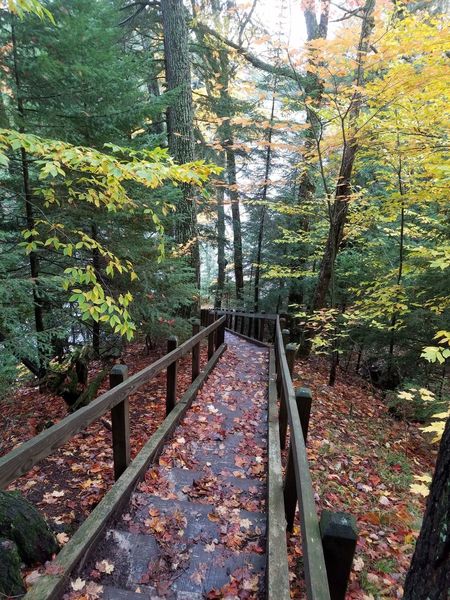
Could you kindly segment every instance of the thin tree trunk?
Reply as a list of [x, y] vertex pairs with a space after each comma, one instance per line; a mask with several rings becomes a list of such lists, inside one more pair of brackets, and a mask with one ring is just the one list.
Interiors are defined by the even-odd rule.
[[410, 568], [407, 575], [404, 588], [404, 600], [447, 600], [450, 589], [450, 450], [450, 419], [448, 419], [440, 446], [435, 471], [431, 485], [421, 530], [415, 549]]
[[[92, 339], [92, 345], [94, 353], [94, 356], [98, 358], [100, 355], [100, 322], [93, 320]], [[100, 257], [98, 249], [94, 248], [92, 251], [92, 263], [97, 280], [100, 280]], [[91, 231], [92, 239], [98, 242], [98, 233], [97, 226], [94, 222], [91, 226]]]
[[231, 203], [233, 238], [233, 248], [234, 268], [236, 292], [236, 298], [238, 302], [243, 300], [244, 285], [243, 262], [242, 237], [240, 211], [239, 196], [237, 189], [236, 165], [234, 149], [232, 147], [234, 143], [233, 134], [228, 121], [224, 121], [226, 136], [224, 141], [226, 156], [226, 167], [228, 186], [228, 194]]
[[[225, 251], [225, 221], [224, 198], [225, 185], [219, 185], [216, 187], [217, 201], [217, 264], [218, 270], [217, 281], [217, 285], [214, 304], [214, 309], [220, 309], [222, 306], [222, 302], [225, 284], [225, 270], [226, 266]], [[221, 167], [224, 161], [222, 157], [222, 153], [219, 154], [220, 158], [217, 162]]]
[[[37, 342], [39, 369], [39, 377], [41, 378], [45, 375], [46, 369], [44, 354], [41, 343], [39, 339], [39, 334], [43, 333], [45, 329], [42, 303], [39, 290], [39, 276], [40, 270], [39, 257], [37, 253], [33, 251], [29, 253], [29, 260], [31, 279], [33, 303], [35, 328], [38, 338]], [[31, 232], [35, 227], [35, 222], [33, 210], [33, 197], [30, 184], [28, 159], [26, 151], [23, 147], [21, 150], [21, 162], [23, 191], [25, 202], [25, 211], [27, 227]], [[15, 27], [14, 16], [12, 16], [11, 25], [11, 36], [13, 53], [14, 71], [17, 99], [17, 108], [20, 121], [19, 126], [19, 131], [24, 133], [25, 127], [25, 115], [19, 70], [19, 65]], [[30, 240], [35, 239], [32, 235]]]
[[[264, 232], [265, 219], [267, 208], [264, 203], [261, 207], [259, 222], [259, 225], [255, 270], [254, 291], [254, 311], [259, 312], [260, 288], [260, 273], [262, 252], [262, 248]], [[267, 198], [268, 182], [270, 173], [271, 165], [272, 149], [271, 145], [273, 132], [273, 125], [275, 105], [277, 86], [277, 79], [275, 79], [272, 99], [271, 112], [267, 140], [267, 148], [265, 166], [265, 171], [263, 188], [261, 198], [262, 202], [265, 202]]]
[[[399, 253], [399, 260], [397, 278], [397, 288], [399, 288], [402, 279], [403, 269], [404, 242], [405, 224], [405, 207], [403, 202], [402, 202], [400, 218], [400, 230]], [[392, 315], [390, 324], [391, 330], [390, 339], [389, 354], [391, 361], [394, 353], [395, 339], [395, 326], [397, 322], [398, 315], [395, 309]], [[402, 177], [402, 160], [400, 156], [398, 171], [397, 174], [398, 178], [399, 192], [402, 197], [404, 194], [404, 189]], [[397, 134], [397, 142], [399, 148], [399, 140]]]

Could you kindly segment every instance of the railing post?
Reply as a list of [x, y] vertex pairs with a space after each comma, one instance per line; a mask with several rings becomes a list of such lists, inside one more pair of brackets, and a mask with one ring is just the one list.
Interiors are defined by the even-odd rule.
[[[127, 396], [122, 401], [111, 409], [112, 438], [114, 469], [114, 475], [116, 481], [119, 478], [131, 462], [130, 447], [129, 407], [129, 401]], [[128, 377], [128, 367], [125, 365], [114, 365], [110, 373], [110, 388], [115, 387], [124, 382]]]
[[[264, 342], [265, 326], [266, 321], [264, 317], [260, 317], [262, 318], [259, 321], [259, 340]], [[261, 315], [265, 315], [265, 311], [261, 311]]]
[[216, 330], [216, 350], [224, 343], [225, 335], [225, 320]]
[[[293, 460], [292, 446], [290, 446], [284, 486], [284, 498], [287, 527], [288, 531], [292, 532], [297, 502], [297, 490], [295, 478], [295, 470]], [[295, 395], [296, 406], [299, 414], [305, 445], [306, 445], [312, 400], [312, 396], [311, 391], [307, 388], [296, 388]]]
[[285, 346], [287, 363], [291, 377], [291, 379], [293, 379], [295, 360], [298, 348], [297, 344], [290, 343]]
[[[285, 448], [286, 443], [287, 425], [288, 421], [287, 408], [286, 403], [288, 400], [285, 396], [285, 391], [282, 384], [281, 369], [280, 367], [277, 371], [277, 388], [280, 400], [279, 420], [280, 442], [281, 449]], [[283, 345], [285, 346], [285, 350], [287, 350], [287, 345], [286, 345], [289, 340], [290, 332], [286, 329], [282, 330]], [[280, 358], [279, 360], [281, 365]]]
[[[249, 316], [248, 321], [248, 326], [247, 335], [248, 337], [252, 337], [253, 327], [254, 318], [251, 316]], [[253, 314], [253, 311], [250, 311], [251, 314]]]
[[259, 339], [259, 335], [260, 319], [258, 316], [255, 316], [254, 319], [254, 325], [253, 338], [257, 340]]
[[323, 549], [331, 600], [344, 600], [351, 570], [358, 537], [358, 533], [355, 518], [351, 515], [346, 513], [323, 510], [320, 519], [320, 529]]
[[[192, 349], [192, 382], [196, 379], [200, 372], [200, 341]], [[200, 321], [197, 319], [192, 319], [192, 335], [195, 336], [200, 330]]]
[[[174, 407], [176, 403], [177, 387], [177, 362], [179, 361], [175, 361], [167, 367], [166, 378], [166, 417]], [[170, 336], [167, 341], [167, 353], [169, 353], [175, 349], [178, 345], [178, 340], [177, 336]]]
[[[208, 360], [213, 356], [214, 352], [214, 347], [215, 333], [214, 331], [208, 334]], [[215, 316], [212, 312], [208, 314], [208, 325], [213, 324], [215, 320]]]
[[245, 322], [245, 317], [242, 313], [241, 318], [240, 329], [240, 333], [243, 334], [244, 334]]

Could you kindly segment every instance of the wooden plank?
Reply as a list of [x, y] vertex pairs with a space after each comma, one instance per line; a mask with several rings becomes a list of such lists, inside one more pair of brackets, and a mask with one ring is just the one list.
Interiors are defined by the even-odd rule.
[[[233, 311], [233, 315], [241, 317], [243, 316], [247, 317], [251, 315], [252, 317], [260, 319], [266, 319], [276, 321], [279, 315], [262, 312], [256, 313], [251, 313], [243, 311]], [[214, 311], [219, 315], [223, 315], [230, 314], [231, 311], [221, 310]]]
[[259, 347], [263, 347], [265, 348], [272, 349], [272, 345], [248, 336], [232, 330], [227, 328], [225, 329], [234, 335], [235, 335], [249, 342], [254, 344]]
[[269, 359], [269, 403], [268, 426], [268, 455], [267, 532], [266, 595], [269, 600], [289, 600], [290, 594], [288, 560], [286, 538], [286, 527], [283, 494], [283, 487], [281, 453], [278, 431], [278, 421], [277, 394], [275, 378], [275, 360], [274, 351], [271, 349]]
[[302, 543], [307, 599], [312, 600], [330, 600], [330, 595], [318, 520], [312, 483], [301, 425], [300, 418], [296, 407], [294, 390], [290, 376], [283, 343], [280, 324], [278, 320], [277, 324], [276, 339], [282, 382], [282, 387], [284, 391], [290, 431], [290, 438], [297, 490], [297, 496], [299, 500], [302, 537]]
[[129, 378], [123, 383], [101, 395], [87, 406], [83, 407], [12, 451], [0, 459], [0, 489], [5, 488], [10, 482], [26, 473], [41, 460], [46, 457], [81, 430], [118, 404], [127, 396], [132, 394], [142, 385], [150, 380], [178, 359], [188, 352], [211, 332], [220, 327], [226, 318], [222, 317], [171, 352]]
[[155, 459], [162, 448], [167, 438], [175, 428], [190, 406], [196, 394], [211, 372], [226, 348], [224, 343], [215, 353], [195, 382], [191, 384], [173, 410], [147, 442], [128, 468], [108, 492], [87, 519], [83, 523], [71, 539], [61, 550], [52, 564], [58, 572], [53, 575], [43, 575], [32, 587], [24, 597], [25, 600], [57, 600], [61, 598], [71, 572], [80, 561], [85, 558], [107, 526], [110, 520], [124, 505], [128, 500], [134, 488], [147, 469], [151, 461]]

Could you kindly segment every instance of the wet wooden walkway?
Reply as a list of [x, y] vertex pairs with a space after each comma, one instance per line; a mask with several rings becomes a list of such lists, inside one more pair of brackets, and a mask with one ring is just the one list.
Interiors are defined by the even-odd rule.
[[[204, 309], [201, 323], [193, 323], [193, 336], [178, 346], [176, 338], [168, 338], [168, 354], [128, 378], [126, 366], [116, 365], [110, 374], [111, 389], [0, 459], [0, 489], [29, 470], [89, 424], [111, 411], [115, 484], [27, 592], [24, 600], [93, 599], [120, 600], [176, 600], [255, 599], [290, 600], [286, 529], [291, 531], [297, 506], [301, 526], [302, 560], [301, 571], [308, 600], [344, 600], [357, 537], [352, 515], [323, 511], [319, 525], [305, 445], [311, 406], [311, 393], [305, 388], [293, 388], [292, 377], [296, 345], [287, 343], [290, 338], [278, 315]], [[167, 374], [166, 418], [132, 461], [130, 450], [129, 396], [165, 370]], [[192, 352], [192, 383], [180, 398], [177, 394], [177, 365], [180, 358]], [[207, 362], [201, 366], [200, 344], [207, 342]], [[280, 448], [287, 449], [284, 477]]]
[[[103, 587], [102, 599], [166, 598], [172, 600], [196, 600], [227, 597], [260, 598], [264, 596], [266, 511], [268, 373], [269, 351], [228, 333], [226, 337], [227, 349], [185, 416], [165, 445], [157, 462], [150, 467], [122, 513], [107, 531], [80, 574], [81, 580], [88, 581], [94, 576], [95, 582]], [[97, 563], [114, 566], [111, 573], [99, 573]]]

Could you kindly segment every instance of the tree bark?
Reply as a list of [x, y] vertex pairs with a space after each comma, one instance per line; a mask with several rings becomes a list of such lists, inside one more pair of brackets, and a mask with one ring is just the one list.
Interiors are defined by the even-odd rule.
[[[254, 291], [254, 311], [259, 312], [260, 290], [260, 274], [262, 253], [262, 249], [264, 233], [265, 219], [267, 208], [264, 203], [261, 207], [257, 245], [257, 251], [255, 268]], [[273, 132], [273, 125], [277, 87], [277, 79], [275, 79], [272, 98], [271, 112], [270, 116], [268, 133], [267, 138], [267, 148], [265, 164], [265, 171], [263, 188], [261, 198], [263, 204], [267, 198], [268, 182], [270, 173], [271, 165], [272, 149], [271, 145]]]
[[[44, 354], [39, 336], [45, 329], [44, 323], [43, 308], [39, 288], [39, 280], [40, 266], [38, 254], [34, 251], [29, 253], [29, 260], [32, 290], [35, 329], [37, 334], [37, 344], [39, 368], [39, 377], [43, 378], [46, 372], [46, 367]], [[11, 37], [13, 54], [14, 74], [16, 89], [16, 96], [17, 108], [19, 119], [19, 132], [25, 132], [25, 114], [22, 93], [17, 46], [17, 42], [15, 30], [15, 16], [12, 16], [11, 25]], [[35, 222], [33, 210], [33, 197], [30, 184], [28, 160], [27, 154], [24, 148], [21, 148], [21, 163], [23, 192], [25, 203], [25, 212], [27, 229], [31, 231], [35, 229]], [[31, 235], [30, 241], [35, 238]]]
[[[326, 298], [334, 270], [336, 258], [342, 240], [348, 212], [348, 205], [352, 192], [351, 179], [357, 148], [357, 142], [354, 133], [354, 127], [360, 112], [362, 100], [359, 90], [354, 92], [349, 109], [349, 139], [344, 139], [341, 163], [335, 190], [334, 201], [330, 211], [330, 223], [328, 236], [320, 268], [319, 278], [316, 287], [312, 307], [314, 311], [324, 307], [326, 303]], [[357, 53], [357, 67], [354, 80], [357, 87], [363, 85], [364, 73], [363, 62], [369, 48], [369, 38], [374, 26], [373, 13], [375, 5], [375, 0], [366, 0], [363, 12], [363, 19]]]
[[[305, 154], [309, 154], [316, 145], [319, 134], [319, 123], [315, 112], [320, 106], [323, 93], [323, 83], [312, 69], [307, 67], [307, 77], [303, 84], [305, 100], [309, 99], [313, 101], [313, 109], [306, 105], [306, 122], [309, 126], [304, 133]], [[307, 41], [310, 42], [317, 39], [326, 39], [328, 30], [329, 10], [329, 0], [324, 0], [321, 4], [320, 19], [317, 19], [314, 1], [303, 2], [303, 12], [307, 33]], [[316, 187], [312, 165], [305, 162], [299, 182], [298, 197], [298, 204], [300, 208], [309, 206], [313, 201]], [[289, 304], [304, 304], [303, 281], [294, 281], [289, 288]], [[301, 271], [305, 268], [308, 259], [307, 252], [303, 250], [297, 260], [293, 261], [292, 267]], [[307, 215], [302, 215], [298, 220], [298, 229], [306, 234], [310, 229], [310, 223]], [[310, 54], [309, 61], [314, 58]]]
[[[92, 327], [92, 345], [95, 358], [100, 358], [100, 321], [93, 320]], [[92, 265], [96, 276], [98, 281], [102, 280], [101, 279], [100, 270], [100, 255], [98, 249], [94, 248], [92, 251]], [[97, 225], [93, 222], [91, 225], [91, 236], [94, 241], [98, 241], [98, 232]]]
[[243, 300], [244, 285], [243, 264], [242, 237], [239, 198], [239, 194], [237, 190], [236, 161], [234, 151], [232, 147], [234, 143], [233, 134], [228, 121], [225, 121], [226, 139], [224, 140], [226, 159], [226, 167], [228, 186], [228, 194], [231, 204], [233, 235], [233, 240], [234, 268], [236, 292], [236, 299], [238, 302]]
[[[182, 0], [161, 0], [161, 9], [164, 39], [165, 64], [167, 91], [177, 91], [176, 96], [167, 111], [168, 138], [170, 152], [178, 163], [186, 163], [194, 160], [193, 104], [192, 97], [188, 27], [186, 21], [186, 14]], [[176, 241], [183, 245], [190, 244], [191, 264], [195, 271], [197, 287], [200, 288], [200, 265], [199, 244], [197, 234], [197, 214], [192, 185], [182, 185], [182, 198], [179, 204], [178, 208], [174, 234]]]
[[447, 422], [437, 458], [436, 468], [431, 485], [423, 521], [420, 533], [410, 567], [406, 579], [404, 589], [404, 600], [446, 600], [450, 591], [450, 418]]
[[[222, 302], [225, 284], [225, 271], [226, 267], [225, 248], [225, 221], [224, 198], [224, 194], [225, 190], [223, 181], [223, 185], [219, 185], [216, 187], [217, 201], [217, 265], [218, 271], [217, 280], [217, 284], [214, 303], [214, 308], [219, 310], [222, 306]], [[219, 153], [220, 158], [217, 162], [218, 166], [223, 166], [224, 161], [222, 157], [222, 153]]]

